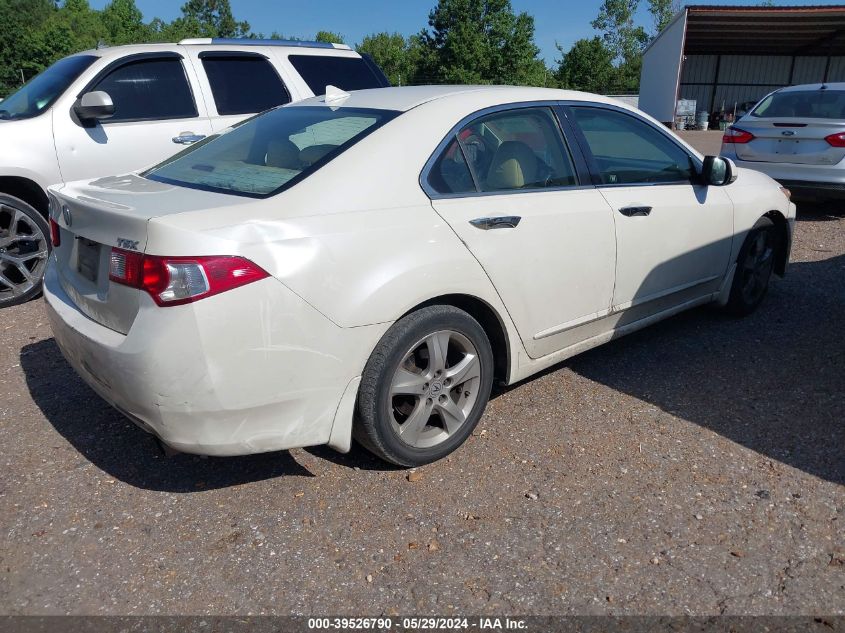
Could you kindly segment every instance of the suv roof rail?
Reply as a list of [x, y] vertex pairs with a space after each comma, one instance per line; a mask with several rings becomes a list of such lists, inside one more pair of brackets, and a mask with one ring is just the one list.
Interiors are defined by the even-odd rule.
[[251, 46], [281, 46], [315, 48], [351, 50], [351, 47], [345, 44], [298, 40], [268, 39], [240, 38], [187, 38], [178, 42], [179, 45], [209, 45], [213, 44]]

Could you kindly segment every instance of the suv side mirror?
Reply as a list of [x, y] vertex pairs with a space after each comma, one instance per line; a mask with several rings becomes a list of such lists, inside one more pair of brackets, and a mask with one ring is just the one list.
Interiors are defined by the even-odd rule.
[[115, 109], [112, 99], [109, 94], [103, 91], [93, 91], [84, 94], [74, 105], [74, 111], [80, 120], [84, 122], [108, 119], [114, 115]]
[[714, 156], [705, 156], [701, 174], [701, 179], [705, 185], [721, 186], [729, 184], [735, 181], [737, 176], [735, 167], [730, 160], [722, 157]]

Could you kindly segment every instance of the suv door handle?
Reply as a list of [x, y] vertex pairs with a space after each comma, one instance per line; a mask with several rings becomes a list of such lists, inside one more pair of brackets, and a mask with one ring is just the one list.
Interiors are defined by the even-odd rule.
[[521, 220], [521, 216], [500, 216], [496, 217], [486, 217], [469, 220], [470, 224], [477, 228], [484, 230], [507, 228], [516, 228]]
[[207, 137], [205, 135], [195, 134], [191, 132], [183, 132], [177, 136], [172, 138], [172, 142], [178, 144], [189, 145], [197, 142], [202, 140]]
[[620, 208], [618, 211], [622, 214], [628, 217], [647, 216], [651, 213], [652, 207], [648, 206], [632, 206]]

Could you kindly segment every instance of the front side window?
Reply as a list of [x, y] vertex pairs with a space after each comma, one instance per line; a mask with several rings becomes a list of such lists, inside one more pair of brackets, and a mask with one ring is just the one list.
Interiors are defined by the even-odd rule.
[[202, 61], [214, 98], [218, 115], [231, 115], [254, 114], [290, 102], [291, 98], [286, 88], [270, 62], [261, 56], [215, 55], [201, 55]]
[[845, 91], [827, 89], [823, 90], [807, 90], [776, 92], [763, 99], [760, 103], [749, 115], [753, 117], [780, 118], [811, 118], [841, 120], [845, 119]]
[[115, 106], [115, 114], [106, 122], [117, 122], [121, 121], [190, 118], [198, 115], [191, 90], [187, 80], [181, 60], [177, 58], [159, 58], [134, 61], [121, 66], [112, 71], [96, 84], [90, 91], [103, 91], [109, 94]]
[[314, 94], [318, 96], [325, 94], [327, 85], [331, 85], [346, 91], [383, 87], [382, 81], [373, 71], [361, 57], [342, 57], [322, 55], [291, 55], [287, 58]]
[[253, 118], [143, 174], [150, 179], [186, 187], [252, 197], [268, 197], [296, 184], [397, 115], [394, 111], [369, 109], [295, 106], [275, 109]]
[[693, 174], [691, 158], [687, 153], [664, 134], [649, 124], [633, 116], [609, 109], [586, 107], [573, 107], [572, 111], [578, 126], [583, 133], [601, 179], [601, 183], [610, 185], [629, 184], [689, 182]]
[[13, 119], [24, 119], [36, 116], [47, 110], [83, 72], [93, 64], [98, 58], [92, 55], [75, 55], [58, 61], [29, 81], [17, 91], [4, 100], [0, 102], [0, 119], [8, 120]]

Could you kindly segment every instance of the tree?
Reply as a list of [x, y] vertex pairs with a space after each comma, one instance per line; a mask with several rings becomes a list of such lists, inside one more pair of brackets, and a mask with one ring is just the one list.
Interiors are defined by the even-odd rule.
[[149, 40], [152, 31], [143, 21], [143, 15], [136, 5], [134, 0], [113, 0], [105, 6], [100, 16], [103, 24], [108, 34], [108, 43], [114, 45], [144, 42]]
[[398, 33], [390, 34], [386, 32], [367, 35], [356, 48], [361, 54], [369, 54], [383, 71], [388, 78], [392, 85], [406, 85], [412, 81], [417, 74], [422, 54], [420, 39], [416, 37], [406, 38]]
[[316, 33], [315, 40], [319, 42], [330, 43], [344, 43], [344, 39], [342, 35], [329, 31], [320, 30]]
[[639, 4], [639, 0], [603, 0], [597, 18], [591, 22], [592, 26], [603, 34], [604, 42], [613, 53], [615, 62], [622, 63], [640, 55], [642, 50], [649, 38], [643, 28], [634, 24], [634, 16]]
[[534, 42], [534, 18], [525, 12], [514, 14], [509, 0], [439, 0], [438, 4], [429, 14], [430, 30], [424, 30], [419, 36], [424, 49], [416, 79], [435, 83], [484, 83], [543, 84], [546, 72], [545, 65], [538, 58], [539, 50]]
[[649, 0], [649, 11], [652, 16], [654, 24], [654, 35], [660, 33], [671, 21], [674, 16], [680, 9], [680, 0]]
[[[576, 41], [569, 51], [565, 53], [559, 62], [559, 66], [555, 76], [560, 85], [564, 88], [596, 93], [605, 93], [613, 91], [616, 81], [616, 70], [613, 64], [613, 54], [600, 37], [596, 36], [590, 39], [583, 39]], [[558, 50], [563, 54], [563, 48], [557, 44]]]
[[188, 0], [181, 8], [182, 16], [178, 18], [165, 30], [178, 36], [173, 38], [178, 40], [187, 37], [213, 37], [229, 38], [246, 37], [250, 31], [250, 24], [245, 21], [237, 21], [233, 15], [229, 0]]

